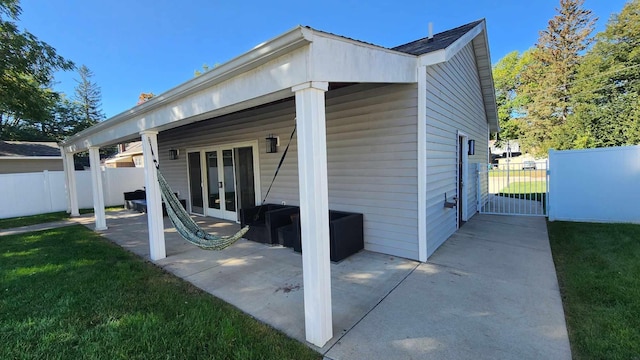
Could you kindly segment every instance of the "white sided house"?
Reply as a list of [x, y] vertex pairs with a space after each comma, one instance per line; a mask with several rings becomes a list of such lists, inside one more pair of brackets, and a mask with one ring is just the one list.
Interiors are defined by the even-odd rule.
[[[485, 21], [481, 20], [390, 49], [305, 27], [295, 28], [183, 84], [61, 142], [67, 168], [72, 164], [72, 154], [89, 149], [91, 162], [98, 162], [99, 147], [142, 139], [145, 165], [151, 259], [156, 260], [166, 257], [159, 192], [152, 153], [158, 158], [160, 169], [175, 192], [185, 199], [190, 213], [238, 221], [238, 210], [261, 203], [293, 129], [297, 126], [289, 151], [266, 202], [300, 206], [303, 246], [304, 293], [307, 340], [320, 347], [332, 337], [328, 209], [363, 213], [365, 249], [424, 262], [461, 224], [477, 212], [477, 201], [486, 190], [476, 185], [476, 164], [487, 164], [489, 131], [499, 131]], [[100, 176], [95, 176], [96, 229], [107, 227], [101, 201]], [[78, 214], [73, 172], [67, 172], [71, 212]], [[267, 137], [278, 138], [277, 153], [267, 153]], [[208, 200], [215, 191], [217, 201]]]

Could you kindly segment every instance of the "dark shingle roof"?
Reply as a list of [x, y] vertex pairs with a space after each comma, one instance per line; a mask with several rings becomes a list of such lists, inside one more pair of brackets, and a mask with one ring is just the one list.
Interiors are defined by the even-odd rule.
[[416, 56], [443, 49], [445, 49], [465, 34], [483, 21], [482, 19], [459, 27], [442, 32], [434, 35], [432, 39], [424, 38], [405, 44], [392, 48], [392, 50], [403, 52]]
[[0, 156], [10, 157], [37, 156], [61, 156], [60, 150], [56, 142], [37, 142], [15, 141], [0, 141]]

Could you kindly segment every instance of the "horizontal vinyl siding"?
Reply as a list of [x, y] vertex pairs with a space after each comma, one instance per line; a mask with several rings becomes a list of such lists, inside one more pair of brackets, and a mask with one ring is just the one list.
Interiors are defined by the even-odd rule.
[[[418, 258], [417, 229], [417, 89], [415, 85], [401, 85], [363, 84], [345, 87], [327, 92], [326, 97], [327, 150], [329, 197], [329, 209], [364, 213], [365, 249], [413, 259]], [[293, 99], [281, 103], [205, 121], [159, 133], [159, 143], [163, 173], [174, 190], [188, 197], [186, 148], [195, 148], [239, 142], [258, 140], [261, 187], [262, 197], [267, 189], [294, 125], [295, 103]], [[299, 204], [297, 161], [297, 140], [294, 136], [288, 155], [267, 199], [267, 203]], [[265, 154], [265, 137], [272, 133], [280, 136], [280, 146], [276, 154]], [[180, 149], [180, 160], [172, 161], [167, 159], [170, 147]]]
[[456, 195], [457, 149], [458, 131], [462, 132], [475, 141], [475, 155], [468, 157], [468, 162], [465, 189], [467, 195], [466, 210], [469, 218], [476, 212], [476, 192], [477, 186], [476, 163], [487, 163], [488, 141], [488, 127], [473, 47], [470, 43], [449, 61], [427, 68], [427, 126], [426, 130], [427, 150], [427, 196], [426, 200], [427, 234], [427, 251], [429, 256], [449, 237], [455, 232], [457, 226], [456, 217], [457, 210], [444, 208], [445, 192], [449, 199]]

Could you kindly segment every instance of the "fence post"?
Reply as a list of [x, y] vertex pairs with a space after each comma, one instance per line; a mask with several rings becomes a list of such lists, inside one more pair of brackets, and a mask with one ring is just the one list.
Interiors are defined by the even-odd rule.
[[556, 221], [556, 214], [553, 213], [553, 207], [551, 203], [553, 187], [551, 183], [553, 181], [553, 177], [550, 176], [550, 167], [553, 160], [552, 160], [556, 153], [555, 149], [549, 149], [548, 155], [549, 154], [546, 166], [547, 189], [546, 209], [548, 216], [549, 221]]
[[48, 170], [44, 170], [43, 173], [43, 180], [44, 192], [46, 199], [47, 212], [52, 212], [53, 207], [52, 205], [51, 192], [50, 175]]

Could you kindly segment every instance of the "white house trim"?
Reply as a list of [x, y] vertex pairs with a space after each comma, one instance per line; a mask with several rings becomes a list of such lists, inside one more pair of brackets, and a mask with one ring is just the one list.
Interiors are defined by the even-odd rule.
[[426, 109], [427, 105], [426, 97], [427, 95], [427, 73], [426, 66], [419, 66], [417, 69], [418, 95], [418, 111], [417, 128], [417, 150], [418, 204], [418, 257], [421, 262], [427, 262], [427, 221], [426, 217], [427, 203], [427, 171], [426, 167], [427, 147], [426, 131], [427, 117]]
[[[462, 221], [468, 221], [468, 202], [468, 171], [469, 173], [468, 164], [468, 144], [469, 136], [464, 132], [457, 130], [457, 136], [456, 141], [457, 145], [456, 147], [458, 151], [462, 151], [462, 167], [463, 171], [462, 176], [462, 182], [463, 186], [462, 190], [462, 194], [458, 194], [456, 195], [462, 199]], [[461, 175], [459, 172], [458, 162], [458, 158], [456, 154], [456, 179], [460, 179]], [[459, 139], [461, 137], [463, 138], [462, 149], [459, 148]]]
[[[66, 139], [62, 144], [74, 152], [82, 151], [91, 146], [102, 146], [137, 137], [138, 132], [148, 130], [161, 131], [193, 122], [208, 119], [291, 96], [291, 88], [305, 82], [318, 80], [335, 82], [415, 83], [417, 57], [371, 45], [366, 46], [355, 41], [300, 27], [264, 44], [241, 56], [142, 104]], [[335, 56], [336, 52], [344, 55]]]

